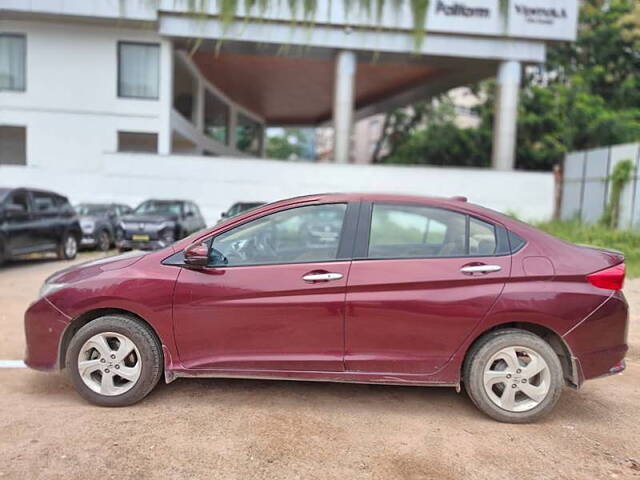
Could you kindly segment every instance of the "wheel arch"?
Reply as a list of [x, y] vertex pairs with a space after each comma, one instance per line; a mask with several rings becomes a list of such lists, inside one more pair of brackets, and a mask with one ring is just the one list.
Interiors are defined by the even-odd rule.
[[71, 321], [65, 329], [60, 341], [58, 352], [58, 364], [60, 369], [65, 368], [65, 363], [66, 353], [72, 338], [82, 327], [97, 319], [107, 315], [124, 315], [134, 319], [147, 327], [152, 332], [161, 348], [163, 359], [163, 364], [166, 363], [165, 353], [166, 349], [156, 329], [147, 321], [139, 315], [133, 312], [124, 309], [116, 308], [100, 308], [85, 312]]
[[486, 336], [502, 330], [517, 329], [529, 332], [545, 340], [551, 347], [559, 358], [563, 371], [563, 375], [567, 384], [576, 388], [580, 386], [581, 382], [577, 364], [569, 346], [559, 334], [551, 329], [543, 325], [529, 322], [509, 322], [495, 325], [494, 325], [478, 333], [475, 337], [468, 345], [464, 353], [462, 362], [460, 366], [461, 370], [461, 379], [464, 367], [468, 359], [469, 354], [473, 351], [473, 347]]

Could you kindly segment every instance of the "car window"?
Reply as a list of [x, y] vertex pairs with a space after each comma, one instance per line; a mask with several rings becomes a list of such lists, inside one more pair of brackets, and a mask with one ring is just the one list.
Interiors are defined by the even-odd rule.
[[54, 212], [58, 210], [55, 197], [51, 195], [44, 193], [38, 192], [34, 192], [32, 196], [35, 211], [41, 213], [47, 213]]
[[497, 243], [496, 239], [495, 228], [493, 225], [475, 218], [471, 217], [469, 225], [469, 251], [470, 255], [490, 256], [495, 254]]
[[[374, 204], [372, 214], [368, 253], [368, 258], [408, 258], [431, 257], [450, 257], [467, 255], [467, 238], [466, 215], [448, 210], [436, 208], [410, 205], [396, 205]], [[487, 231], [478, 226], [478, 242]], [[495, 251], [495, 235], [493, 247]], [[487, 248], [484, 243], [482, 248]]]
[[27, 192], [15, 192], [9, 196], [6, 202], [7, 205], [15, 205], [21, 208], [25, 212], [30, 212], [30, 206]]
[[162, 201], [149, 201], [141, 203], [135, 210], [134, 213], [139, 214], [173, 214], [182, 215], [182, 205], [180, 202]]
[[346, 208], [346, 204], [328, 204], [299, 207], [271, 214], [249, 222], [221, 234], [213, 239], [210, 248], [210, 265], [256, 265], [265, 264], [318, 262], [336, 260]]

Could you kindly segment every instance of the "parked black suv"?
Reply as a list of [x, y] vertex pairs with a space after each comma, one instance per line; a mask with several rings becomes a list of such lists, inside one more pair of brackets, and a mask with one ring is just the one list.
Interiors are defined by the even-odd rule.
[[96, 248], [102, 251], [107, 251], [117, 240], [116, 232], [122, 216], [132, 213], [132, 209], [127, 205], [112, 203], [103, 204], [91, 203], [81, 203], [74, 208], [80, 217], [80, 224], [83, 234], [81, 242], [81, 246], [87, 248]]
[[206, 227], [206, 225], [198, 207], [193, 202], [182, 200], [163, 200], [151, 199], [142, 203], [134, 210], [132, 214], [123, 216], [119, 226], [119, 237], [118, 246], [121, 251], [134, 249], [151, 250], [162, 248], [178, 240]]
[[56, 252], [60, 259], [72, 259], [76, 256], [81, 236], [81, 231], [77, 216], [66, 197], [49, 191], [21, 188], [10, 189], [6, 188], [0, 188], [0, 265], [6, 260], [32, 253]]

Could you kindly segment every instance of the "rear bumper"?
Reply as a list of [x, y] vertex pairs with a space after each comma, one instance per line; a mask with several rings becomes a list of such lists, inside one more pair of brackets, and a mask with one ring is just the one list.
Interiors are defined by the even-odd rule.
[[59, 349], [62, 337], [70, 319], [56, 308], [45, 298], [41, 298], [30, 306], [26, 312], [24, 321], [26, 342], [25, 364], [32, 369], [48, 371], [59, 369]]
[[586, 380], [621, 372], [625, 367], [624, 358], [628, 350], [627, 338], [628, 332], [628, 306], [622, 292], [614, 292], [609, 299], [588, 317], [570, 330], [564, 337], [573, 354], [578, 377], [574, 382], [579, 386]]

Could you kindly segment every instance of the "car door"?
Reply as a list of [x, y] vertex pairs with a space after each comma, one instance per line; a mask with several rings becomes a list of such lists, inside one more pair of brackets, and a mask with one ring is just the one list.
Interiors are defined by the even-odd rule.
[[337, 203], [299, 206], [272, 213], [227, 230], [206, 241], [210, 252], [209, 267], [202, 270], [182, 269], [177, 282], [174, 299], [174, 330], [181, 361], [187, 368], [301, 371], [343, 371], [345, 296], [358, 204]]
[[505, 228], [459, 212], [417, 204], [364, 203], [348, 285], [345, 330], [345, 363], [347, 371], [385, 372], [403, 374], [430, 374], [445, 365], [457, 348], [487, 313], [500, 294], [510, 274], [511, 264]]
[[65, 226], [57, 200], [57, 196], [46, 192], [32, 191], [31, 196], [33, 207], [33, 217], [35, 228], [34, 233], [36, 237], [38, 248], [42, 250], [55, 248], [61, 241]]
[[35, 227], [31, 212], [32, 208], [28, 191], [24, 190], [16, 190], [9, 195], [4, 204], [4, 212], [3, 229], [6, 235], [8, 250], [12, 255], [18, 255], [31, 252], [36, 248], [37, 238], [35, 234]]

